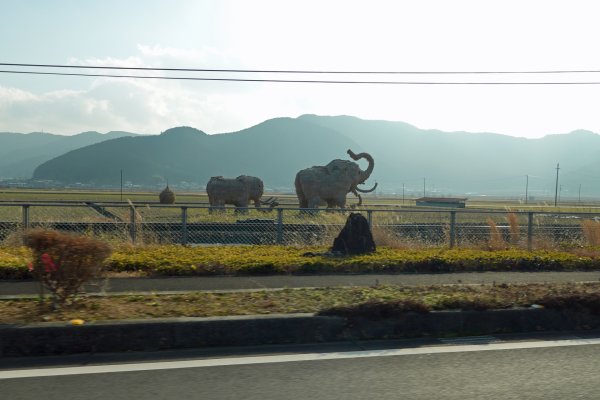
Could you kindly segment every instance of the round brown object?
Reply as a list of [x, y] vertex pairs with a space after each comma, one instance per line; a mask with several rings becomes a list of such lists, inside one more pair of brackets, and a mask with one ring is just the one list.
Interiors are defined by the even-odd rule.
[[174, 193], [167, 185], [165, 189], [159, 194], [159, 200], [161, 204], [173, 204], [175, 201], [175, 195]]

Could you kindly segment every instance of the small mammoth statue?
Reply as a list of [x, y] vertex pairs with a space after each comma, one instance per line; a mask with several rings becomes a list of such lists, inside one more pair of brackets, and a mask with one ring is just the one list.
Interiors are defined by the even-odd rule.
[[206, 186], [207, 193], [211, 207], [223, 207], [227, 204], [233, 205], [239, 208], [244, 208], [248, 207], [251, 200], [256, 208], [260, 208], [261, 204], [268, 204], [272, 206], [271, 202], [264, 202], [259, 199], [263, 196], [264, 187], [263, 182], [260, 178], [246, 175], [241, 175], [236, 178], [225, 178], [221, 176], [211, 177]]

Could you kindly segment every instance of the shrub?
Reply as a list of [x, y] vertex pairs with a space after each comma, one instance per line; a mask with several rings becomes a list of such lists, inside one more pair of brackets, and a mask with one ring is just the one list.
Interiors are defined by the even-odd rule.
[[[137, 275], [187, 276], [285, 274], [405, 273], [432, 273], [490, 271], [539, 271], [600, 270], [600, 249], [590, 248], [569, 248], [565, 250], [541, 250], [529, 251], [517, 248], [492, 251], [464, 248], [447, 249], [443, 248], [397, 249], [380, 246], [375, 254], [347, 257], [337, 257], [327, 254], [327, 247], [296, 248], [289, 246], [274, 246], [270, 245], [242, 246], [189, 247], [177, 245], [145, 246], [123, 246], [115, 248], [114, 252], [104, 263], [106, 270], [114, 273], [133, 272]], [[34, 258], [29, 248], [0, 248], [0, 279], [26, 279], [32, 276], [26, 265]], [[38, 260], [43, 252], [35, 256]]]
[[[57, 231], [38, 229], [25, 232], [23, 236], [24, 244], [32, 249], [33, 255], [33, 262], [28, 266], [32, 274], [39, 282], [50, 290], [52, 294], [54, 307], [61, 305], [69, 298], [77, 294], [83, 284], [95, 277], [99, 277], [102, 271], [103, 262], [111, 253], [109, 246], [103, 242], [89, 237], [64, 234]], [[40, 286], [40, 298], [44, 297]]]

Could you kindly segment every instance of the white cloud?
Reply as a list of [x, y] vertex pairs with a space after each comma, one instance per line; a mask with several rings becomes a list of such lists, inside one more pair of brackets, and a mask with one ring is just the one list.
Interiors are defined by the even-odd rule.
[[158, 67], [156, 66], [182, 67], [196, 69], [209, 69], [218, 66], [223, 69], [238, 67], [241, 65], [241, 58], [230, 50], [221, 50], [214, 47], [206, 46], [201, 46], [198, 48], [188, 48], [170, 47], [158, 45], [153, 46], [138, 44], [137, 48], [146, 62], [151, 66]]
[[202, 60], [206, 58], [209, 52], [206, 48], [201, 50], [193, 49], [187, 49], [170, 47], [166, 47], [158, 45], [151, 46], [138, 44], [138, 49], [144, 57], [158, 58], [162, 58], [166, 57], [170, 58], [174, 58], [182, 60]]
[[130, 68], [143, 67], [145, 62], [139, 57], [135, 56], [131, 56], [125, 59], [120, 59], [111, 57], [103, 58], [94, 58], [80, 59], [71, 57], [69, 60], [69, 65], [95, 66], [116, 67], [126, 68]]
[[333, 85], [271, 84], [258, 85], [239, 83], [225, 83], [229, 90], [221, 90], [219, 86], [202, 82], [185, 83], [167, 81], [102, 78], [97, 79], [84, 90], [63, 90], [37, 94], [13, 88], [0, 87], [0, 131], [14, 131], [25, 132], [41, 130], [72, 134], [87, 130], [107, 131], [122, 130], [154, 134], [177, 125], [189, 125], [210, 133], [231, 132], [251, 126], [269, 118], [310, 113], [329, 115], [347, 114], [370, 119], [383, 119], [404, 121], [422, 128], [449, 130], [486, 131], [529, 137], [540, 137], [547, 134], [568, 132], [580, 128], [600, 131], [600, 122], [596, 116], [595, 107], [600, 99], [595, 87], [536, 87], [532, 90], [518, 95], [512, 87], [428, 87]]
[[[110, 78], [95, 78], [87, 81], [87, 86], [81, 90], [53, 90], [41, 93], [0, 86], [0, 130], [24, 132], [42, 130], [65, 134], [72, 134], [87, 130], [107, 131], [122, 130], [154, 134], [177, 125], [188, 125], [212, 132], [240, 129], [239, 125], [216, 123], [218, 119], [235, 121], [236, 110], [244, 110], [243, 101], [236, 95], [212, 82], [185, 82], [148, 79]], [[126, 67], [156, 67], [164, 64], [173, 65], [173, 58], [185, 64], [194, 61], [199, 65], [215, 58], [228, 58], [212, 49], [196, 50], [139, 45], [140, 54], [121, 59], [115, 57], [79, 59], [72, 58], [69, 62], [76, 65], [92, 65]], [[164, 75], [164, 72], [154, 71], [150, 72], [134, 71], [138, 75]], [[119, 71], [114, 74], [132, 74], [127, 71]], [[235, 109], [230, 108], [235, 103]]]
[[0, 86], [0, 107], [6, 107], [10, 105], [10, 104], [29, 101], [35, 101], [37, 97], [31, 93], [17, 88], [8, 88]]

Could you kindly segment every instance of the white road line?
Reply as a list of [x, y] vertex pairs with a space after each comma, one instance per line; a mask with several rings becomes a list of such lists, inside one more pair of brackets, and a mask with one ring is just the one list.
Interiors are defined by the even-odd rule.
[[590, 339], [578, 339], [547, 341], [531, 341], [465, 345], [435, 346], [412, 348], [380, 350], [345, 352], [295, 354], [285, 355], [257, 356], [226, 358], [217, 358], [166, 362], [104, 365], [92, 366], [28, 369], [0, 371], [0, 379], [9, 379], [72, 375], [145, 371], [226, 366], [260, 364], [309, 361], [399, 356], [429, 354], [488, 351], [559, 347], [591, 345], [600, 345], [600, 337]]

